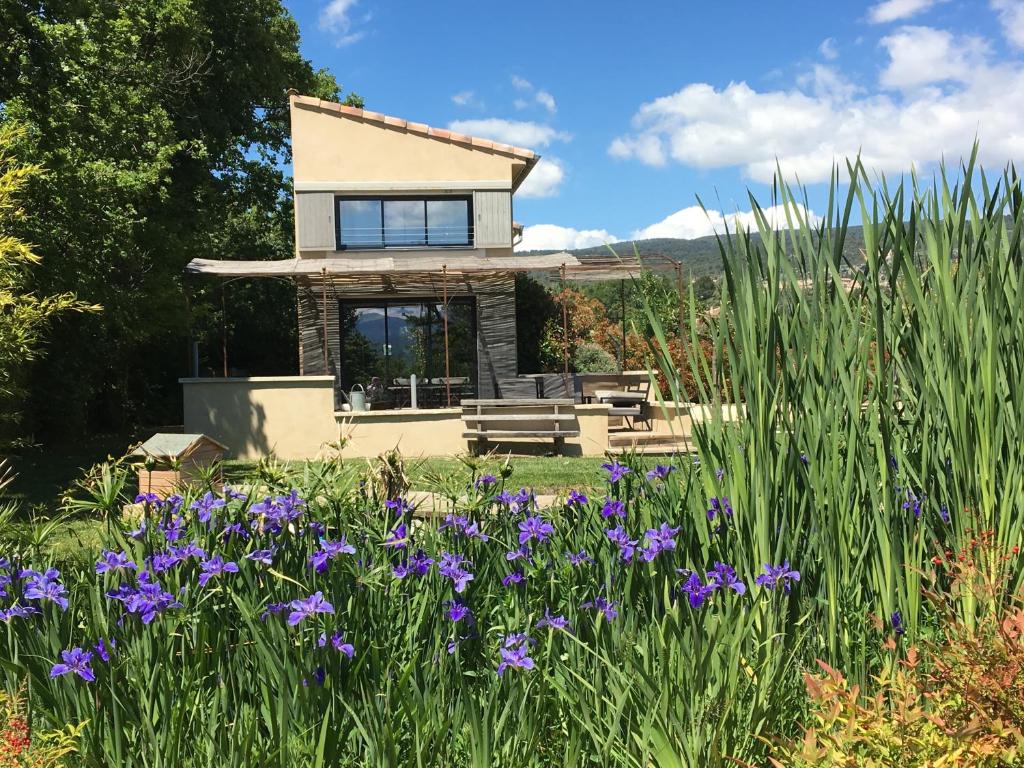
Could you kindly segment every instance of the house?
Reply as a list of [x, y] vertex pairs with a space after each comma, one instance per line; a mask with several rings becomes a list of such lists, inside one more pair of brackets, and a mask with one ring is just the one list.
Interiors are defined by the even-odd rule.
[[[542, 388], [517, 377], [515, 273], [528, 271], [558, 274], [582, 266], [571, 254], [519, 255], [513, 249], [521, 229], [513, 220], [514, 194], [540, 158], [532, 151], [294, 93], [290, 95], [295, 214], [295, 258], [278, 261], [192, 260], [187, 271], [223, 279], [277, 277], [294, 280], [297, 288], [300, 372], [298, 377], [185, 378], [185, 428], [215, 435], [238, 456], [257, 456], [272, 450], [285, 457], [308, 456], [345, 435], [349, 452], [368, 456], [395, 445], [412, 454], [449, 454], [467, 448], [457, 407], [464, 398], [533, 397]], [[581, 435], [578, 452], [602, 453], [607, 447], [607, 406], [580, 406], [593, 420], [595, 435], [578, 425], [566, 425]]]

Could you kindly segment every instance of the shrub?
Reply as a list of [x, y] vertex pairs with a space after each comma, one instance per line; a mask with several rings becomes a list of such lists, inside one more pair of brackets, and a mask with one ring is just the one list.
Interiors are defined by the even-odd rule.
[[24, 703], [19, 697], [9, 696], [0, 689], [0, 768], [61, 768], [64, 764], [63, 758], [76, 752], [76, 743], [82, 727], [71, 727], [58, 731], [31, 733]]
[[591, 343], [584, 343], [577, 346], [573, 359], [573, 366], [575, 371], [581, 373], [605, 373], [618, 371], [618, 365], [609, 353], [599, 346]]

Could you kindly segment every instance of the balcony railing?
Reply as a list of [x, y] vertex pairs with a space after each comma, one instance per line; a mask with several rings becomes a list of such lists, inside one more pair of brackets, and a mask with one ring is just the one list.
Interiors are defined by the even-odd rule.
[[473, 226], [462, 225], [456, 226], [409, 227], [344, 227], [340, 230], [338, 240], [341, 248], [354, 249], [403, 248], [420, 247], [469, 247], [474, 244]]

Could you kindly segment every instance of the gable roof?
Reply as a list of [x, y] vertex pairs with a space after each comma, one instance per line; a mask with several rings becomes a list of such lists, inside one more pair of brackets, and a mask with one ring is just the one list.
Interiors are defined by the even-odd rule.
[[512, 188], [514, 192], [540, 159], [540, 155], [531, 150], [510, 145], [487, 139], [470, 136], [392, 116], [300, 94], [293, 90], [289, 90], [290, 103], [296, 106], [333, 112], [342, 117], [376, 124], [431, 139], [506, 156], [525, 163], [523, 170], [513, 180]]
[[226, 446], [208, 436], [201, 434], [157, 433], [136, 448], [131, 455], [158, 458], [181, 458], [188, 455], [203, 442], [208, 442], [222, 450], [227, 450]]

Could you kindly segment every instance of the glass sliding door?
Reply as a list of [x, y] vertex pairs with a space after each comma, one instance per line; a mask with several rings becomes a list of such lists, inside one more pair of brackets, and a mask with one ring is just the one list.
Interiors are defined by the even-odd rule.
[[374, 407], [402, 407], [409, 402], [409, 377], [415, 373], [418, 380], [419, 407], [446, 406], [444, 320], [447, 313], [448, 324], [449, 371], [452, 381], [453, 403], [476, 392], [477, 377], [476, 301], [469, 296], [451, 299], [446, 314], [443, 302], [432, 299], [398, 299], [375, 302], [339, 301], [341, 343], [340, 368], [340, 386], [348, 393], [356, 383], [374, 392]]

